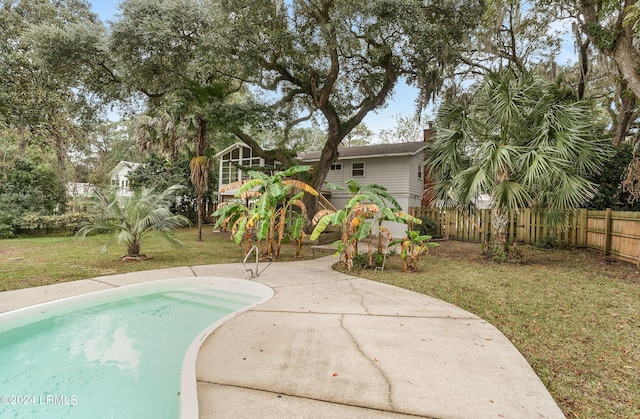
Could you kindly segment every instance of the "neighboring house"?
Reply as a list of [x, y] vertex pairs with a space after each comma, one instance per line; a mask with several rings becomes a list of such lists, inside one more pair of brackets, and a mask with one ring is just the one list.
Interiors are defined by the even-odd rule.
[[[347, 180], [352, 178], [362, 185], [373, 184], [384, 186], [387, 190], [398, 202], [406, 213], [410, 207], [420, 207], [423, 201], [424, 185], [424, 168], [425, 152], [428, 146], [427, 142], [418, 142], [385, 144], [345, 148], [339, 148], [339, 158], [331, 167], [325, 182], [337, 184], [345, 186]], [[326, 191], [324, 187], [323, 192], [336, 208], [342, 208], [351, 197], [350, 192], [336, 190]], [[303, 153], [299, 157], [303, 164], [313, 164], [319, 161], [320, 151]], [[387, 223], [394, 237], [401, 237], [405, 235], [406, 225], [395, 223]]]
[[124, 161], [120, 161], [115, 168], [110, 171], [110, 184], [111, 188], [117, 190], [118, 195], [127, 196], [131, 196], [133, 193], [129, 186], [129, 181], [128, 176], [130, 172], [138, 168], [143, 163], [139, 163]]
[[[411, 207], [421, 207], [423, 200], [425, 183], [424, 174], [425, 152], [428, 146], [428, 142], [399, 143], [345, 148], [339, 149], [339, 158], [331, 167], [325, 181], [345, 186], [346, 181], [352, 178], [362, 185], [377, 184], [384, 186], [399, 203], [405, 212]], [[224, 185], [243, 179], [249, 179], [246, 170], [250, 167], [263, 167], [266, 161], [253, 155], [251, 148], [245, 144], [238, 142], [220, 152], [215, 156], [220, 160], [219, 175], [220, 183], [218, 191]], [[351, 196], [348, 191], [328, 190], [324, 187], [322, 192], [336, 208], [342, 208]], [[311, 165], [319, 161], [320, 151], [303, 153], [298, 156], [302, 163]], [[387, 223], [394, 237], [403, 237], [407, 225], [396, 223]], [[220, 201], [233, 199], [236, 190], [230, 190], [220, 194]]]

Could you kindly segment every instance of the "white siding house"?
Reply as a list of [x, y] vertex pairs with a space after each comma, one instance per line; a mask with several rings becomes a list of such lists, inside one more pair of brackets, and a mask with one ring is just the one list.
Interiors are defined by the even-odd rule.
[[[424, 142], [411, 142], [407, 143], [386, 144], [339, 149], [339, 158], [332, 166], [326, 178], [326, 182], [345, 186], [347, 180], [352, 178], [362, 185], [371, 184], [377, 184], [385, 187], [390, 194], [397, 200], [405, 212], [411, 207], [420, 207], [423, 199], [424, 183], [424, 167], [425, 153], [428, 143]], [[341, 209], [350, 197], [348, 191], [341, 191], [331, 190], [329, 200], [336, 207]], [[303, 153], [299, 157], [304, 164], [313, 164], [320, 160], [320, 151]], [[405, 235], [406, 225], [395, 223], [387, 223], [394, 237], [398, 238]]]
[[[383, 185], [397, 201], [405, 212], [411, 207], [421, 207], [424, 188], [424, 164], [427, 142], [411, 142], [409, 143], [383, 144], [379, 145], [343, 148], [339, 149], [339, 159], [333, 164], [325, 182], [344, 185], [351, 177], [362, 185], [373, 184]], [[245, 144], [239, 142], [223, 150], [216, 155], [220, 162], [219, 175], [220, 182], [218, 192], [225, 185], [248, 177], [243, 168], [264, 166], [265, 161], [259, 157], [253, 156], [251, 148]], [[350, 198], [349, 192], [332, 190], [328, 192], [324, 187], [322, 191], [336, 208], [342, 208]], [[320, 160], [320, 151], [301, 153], [298, 157], [302, 164], [312, 165]], [[405, 236], [406, 225], [398, 223], [386, 223], [395, 239]], [[233, 199], [236, 190], [230, 190], [220, 194], [220, 201]]]
[[131, 162], [125, 161], [120, 161], [115, 168], [111, 170], [110, 175], [110, 184], [111, 188], [117, 190], [118, 195], [127, 196], [131, 196], [133, 193], [129, 186], [129, 181], [128, 176], [130, 172], [138, 168], [142, 164], [140, 163]]

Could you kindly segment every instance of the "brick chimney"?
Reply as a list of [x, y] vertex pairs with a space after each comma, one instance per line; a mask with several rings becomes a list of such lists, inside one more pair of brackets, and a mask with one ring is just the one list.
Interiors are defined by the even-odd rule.
[[435, 140], [436, 134], [436, 130], [434, 127], [434, 121], [427, 121], [428, 127], [423, 130], [423, 141], [426, 142], [432, 142]]

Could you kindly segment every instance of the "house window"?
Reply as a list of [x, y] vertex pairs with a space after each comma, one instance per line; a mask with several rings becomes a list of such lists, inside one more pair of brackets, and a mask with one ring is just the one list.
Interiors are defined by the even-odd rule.
[[418, 179], [422, 179], [423, 174], [422, 169], [420, 166], [418, 169]]
[[359, 162], [357, 163], [353, 163], [352, 166], [352, 176], [356, 177], [363, 177], [365, 174], [365, 166], [364, 162]]
[[341, 171], [342, 169], [342, 164], [340, 163], [334, 163], [336, 164], [332, 164], [330, 168], [331, 171]]

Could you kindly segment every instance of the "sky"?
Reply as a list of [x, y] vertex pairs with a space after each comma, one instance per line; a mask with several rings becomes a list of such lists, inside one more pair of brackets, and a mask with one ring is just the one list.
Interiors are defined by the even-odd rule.
[[[415, 88], [404, 83], [400, 82], [396, 87], [385, 108], [371, 112], [365, 117], [364, 122], [369, 129], [374, 132], [378, 132], [381, 130], [394, 128], [397, 117], [411, 117], [415, 115], [416, 111], [415, 101], [418, 96], [418, 90]], [[90, 3], [93, 11], [98, 14], [103, 21], [112, 20], [118, 12], [117, 7], [119, 0], [92, 0]], [[566, 41], [562, 46], [562, 50], [556, 61], [561, 64], [565, 64], [574, 60], [575, 55], [572, 42]], [[433, 109], [428, 109], [422, 113], [422, 122], [425, 126], [428, 120], [436, 119]], [[568, 33], [570, 29], [571, 28], [560, 25], [553, 29]]]

